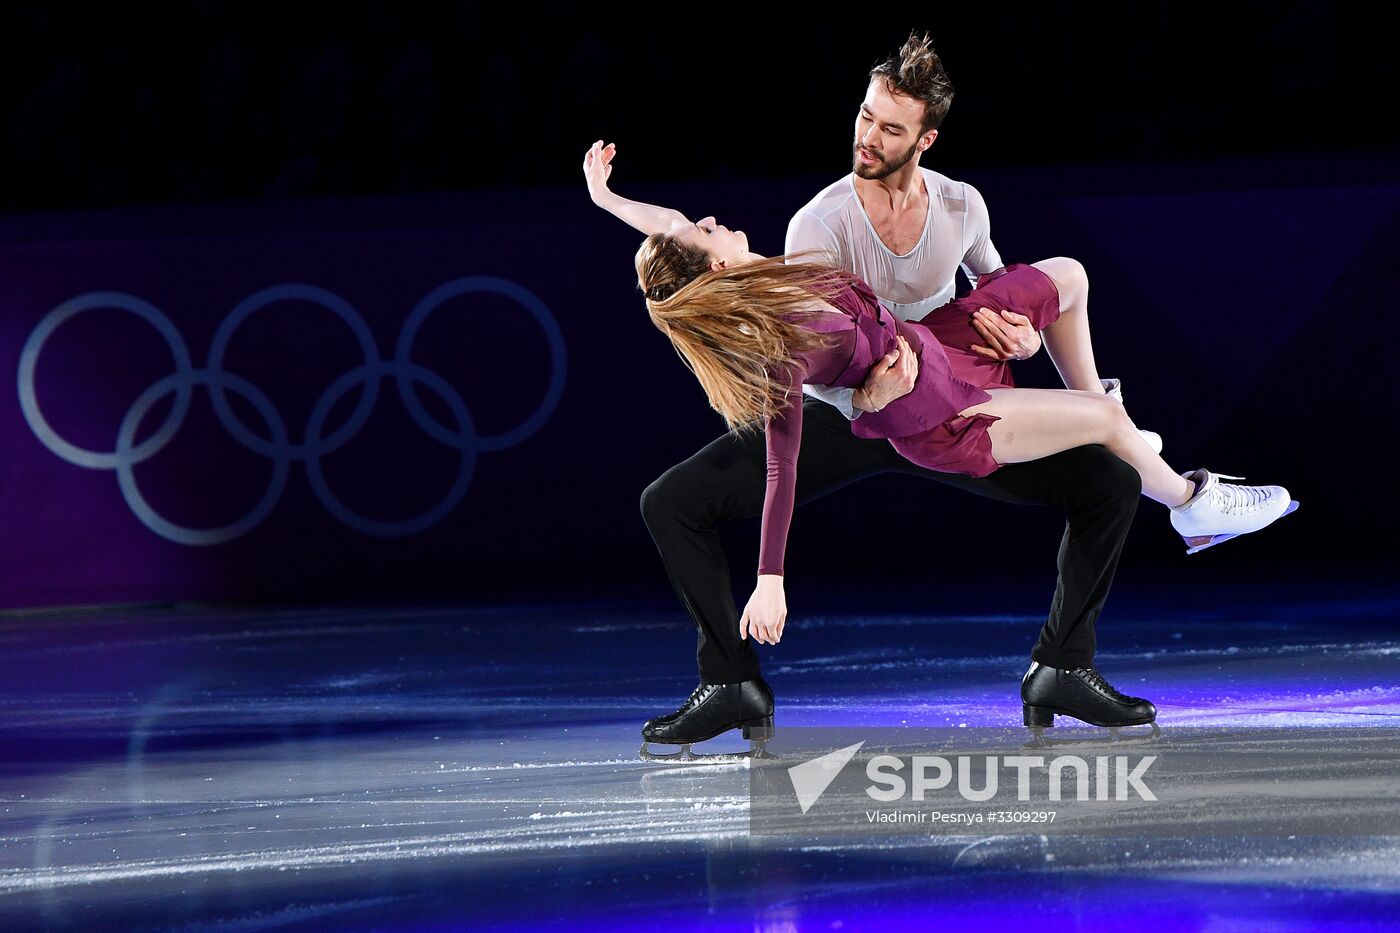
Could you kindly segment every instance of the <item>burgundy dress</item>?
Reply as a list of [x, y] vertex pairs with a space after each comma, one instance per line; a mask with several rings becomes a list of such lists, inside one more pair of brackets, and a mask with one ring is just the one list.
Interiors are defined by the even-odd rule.
[[858, 276], [846, 274], [846, 288], [830, 302], [841, 312], [816, 315], [804, 326], [834, 336], [834, 346], [799, 355], [797, 368], [772, 372], [786, 388], [787, 408], [766, 425], [767, 485], [762, 517], [759, 574], [782, 574], [785, 545], [795, 500], [796, 464], [801, 441], [803, 384], [859, 387], [876, 361], [896, 347], [896, 336], [903, 336], [920, 358], [914, 390], [877, 412], [865, 412], [850, 424], [854, 435], [888, 440], [908, 461], [938, 471], [984, 476], [1000, 468], [992, 457], [987, 428], [999, 418], [981, 413], [964, 418], [957, 413], [992, 398], [984, 388], [1011, 386], [1009, 368], [974, 354], [969, 347], [983, 340], [971, 326], [971, 314], [980, 307], [1026, 313], [1037, 332], [1059, 317], [1059, 296], [1050, 278], [1031, 265], [1015, 264], [979, 279], [978, 288], [914, 323], [897, 320]]

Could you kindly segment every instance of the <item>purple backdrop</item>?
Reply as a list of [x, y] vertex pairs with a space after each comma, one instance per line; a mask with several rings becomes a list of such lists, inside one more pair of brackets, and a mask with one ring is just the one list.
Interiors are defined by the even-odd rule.
[[[11, 381], [0, 402], [3, 458], [0, 607], [139, 600], [423, 598], [664, 579], [637, 512], [637, 494], [658, 473], [720, 432], [696, 384], [645, 318], [629, 263], [639, 237], [569, 191], [150, 211], [10, 220], [0, 231], [0, 366]], [[1238, 178], [1239, 166], [1216, 173], [1121, 168], [1116, 174], [965, 175], [988, 197], [994, 240], [1007, 262], [1071, 254], [1087, 264], [1101, 372], [1123, 378], [1137, 422], [1166, 435], [1170, 460], [1288, 484], [1312, 511], [1314, 527], [1345, 547], [1347, 517], [1323, 508], [1321, 481], [1336, 471], [1374, 468], [1373, 454], [1346, 439], [1367, 422], [1362, 410], [1337, 410], [1339, 396], [1396, 397], [1374, 363], [1351, 364], [1334, 331], [1338, 314], [1395, 319], [1383, 271], [1395, 244], [1400, 188], [1392, 184], [1269, 185]], [[896, 490], [912, 504], [892, 519], [894, 529], [923, 534], [927, 500], [950, 522], [1017, 522], [1042, 573], [1048, 569], [1057, 523], [1051, 515], [991, 506], [952, 492], [879, 479], [799, 512], [791, 553], [805, 573], [848, 563], [803, 540], [803, 525], [839, 521]], [[787, 217], [829, 178], [790, 183], [627, 192], [748, 229], [759, 251], [777, 251]], [[1156, 559], [1177, 549], [1157, 515], [1140, 519], [1128, 558]], [[1056, 384], [1047, 360], [1022, 369], [1022, 384]], [[734, 531], [736, 568], [752, 561], [751, 528]], [[1260, 540], [1252, 560], [1298, 545]], [[903, 547], [871, 556], [896, 573]], [[1303, 435], [1319, 429], [1334, 438], [1325, 454]]]

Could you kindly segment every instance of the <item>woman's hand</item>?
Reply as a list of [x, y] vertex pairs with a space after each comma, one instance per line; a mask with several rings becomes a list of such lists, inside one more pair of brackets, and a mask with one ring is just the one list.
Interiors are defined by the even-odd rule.
[[759, 575], [757, 585], [742, 614], [740, 625], [741, 638], [751, 636], [760, 643], [777, 644], [783, 633], [787, 612], [783, 579], [781, 575], [766, 574]]
[[596, 204], [601, 197], [610, 193], [607, 182], [612, 169], [611, 161], [616, 152], [615, 144], [611, 143], [604, 146], [602, 140], [597, 140], [584, 156], [583, 169], [591, 198]]
[[659, 206], [631, 200], [611, 192], [608, 183], [612, 168], [611, 162], [617, 151], [614, 143], [604, 145], [602, 140], [597, 140], [586, 153], [582, 165], [592, 202], [646, 235], [670, 233], [679, 225], [689, 225], [689, 221], [680, 212]]

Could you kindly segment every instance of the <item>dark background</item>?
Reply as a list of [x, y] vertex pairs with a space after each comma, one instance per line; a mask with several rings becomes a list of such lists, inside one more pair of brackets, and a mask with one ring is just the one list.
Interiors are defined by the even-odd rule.
[[[273, 520], [240, 542], [194, 552], [156, 541], [139, 525], [122, 531], [147, 546], [138, 572], [64, 590], [63, 561], [93, 542], [71, 533], [6, 540], [6, 556], [34, 553], [38, 584], [10, 587], [6, 604], [177, 598], [253, 600], [449, 598], [666, 587], [635, 501], [649, 480], [720, 432], [721, 424], [663, 340], [646, 324], [629, 270], [636, 233], [588, 204], [578, 165], [597, 137], [619, 143], [614, 190], [745, 228], [759, 252], [777, 252], [790, 213], [849, 168], [852, 120], [871, 66], [897, 49], [912, 28], [931, 31], [958, 93], [925, 166], [978, 186], [990, 204], [994, 240], [1006, 262], [1069, 254], [1086, 262], [1094, 289], [1095, 340], [1103, 375], [1123, 377], [1137, 422], [1166, 436], [1169, 461], [1288, 485], [1304, 508], [1279, 528], [1191, 559], [1192, 578], [1296, 574], [1388, 575], [1396, 555], [1390, 431], [1397, 398], [1391, 371], [1400, 143], [1393, 39], [1357, 4], [926, 4], [816, 17], [807, 6], [758, 13], [741, 7], [667, 6], [517, 11], [463, 4], [249, 4], [7, 5], [3, 12], [3, 238], [19, 268], [27, 246], [235, 234], [258, 274], [217, 295], [218, 315], [253, 286], [288, 276], [287, 238], [306, 244], [305, 268], [347, 227], [389, 259], [372, 273], [382, 289], [394, 286], [396, 237], [439, 235], [444, 257], [430, 274], [507, 274], [543, 295], [561, 321], [571, 354], [565, 401], [535, 441], [481, 462], [470, 495], [448, 521], [414, 539], [370, 539], [323, 520], [294, 482]], [[837, 574], [871, 579], [1053, 578], [1054, 515], [992, 504], [908, 480], [880, 477], [801, 511], [788, 565], [813, 584]], [[541, 383], [458, 331], [474, 364], [452, 380], [475, 390], [474, 418], [511, 420]], [[1180, 546], [1162, 508], [1145, 500], [1125, 557], [1125, 573], [1180, 573]], [[36, 490], [32, 473], [5, 476], [6, 516], [28, 518], [75, 480], [112, 499], [111, 479], [53, 462], [54, 490]], [[1111, 216], [1144, 233], [1138, 267], [1116, 258], [1101, 221]], [[62, 266], [43, 302], [6, 304], [17, 339], [64, 294]], [[1255, 314], [1203, 315], [1199, 295], [1221, 303], [1221, 282], [1240, 282], [1240, 302], [1265, 294]], [[729, 531], [738, 580], [746, 580], [757, 530], [748, 522]], [[1057, 385], [1045, 354], [1018, 370], [1023, 385]], [[1247, 382], [1217, 383], [1221, 360], [1249, 361]], [[201, 349], [213, 324], [189, 320], [192, 344]], [[405, 277], [405, 302], [422, 292]], [[1160, 300], [1166, 278], [1179, 298]]]
[[1393, 155], [1400, 127], [1393, 99], [1398, 79], [1393, 37], [1362, 4], [933, 3], [816, 17], [806, 8], [605, 5], [588, 14], [457, 3], [190, 3], [5, 5], [4, 132], [11, 169], [0, 180], [5, 208], [21, 210], [577, 185], [576, 151], [601, 135], [625, 145], [628, 181], [667, 183], [837, 173], [848, 158], [849, 139], [837, 130], [852, 120], [870, 66], [897, 49], [912, 27], [931, 32], [957, 91], [943, 134], [925, 160], [945, 172], [1091, 162], [1153, 162], [1366, 151]]

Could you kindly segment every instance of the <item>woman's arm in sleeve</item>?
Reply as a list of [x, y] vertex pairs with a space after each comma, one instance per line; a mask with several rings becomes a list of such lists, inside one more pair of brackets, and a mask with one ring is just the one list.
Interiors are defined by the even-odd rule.
[[802, 379], [805, 375], [805, 367], [785, 370], [782, 378], [786, 385], [788, 407], [781, 413], [769, 419], [765, 429], [767, 453], [767, 479], [761, 525], [759, 575], [783, 575], [786, 541], [795, 504], [796, 473], [802, 433], [803, 409]]

